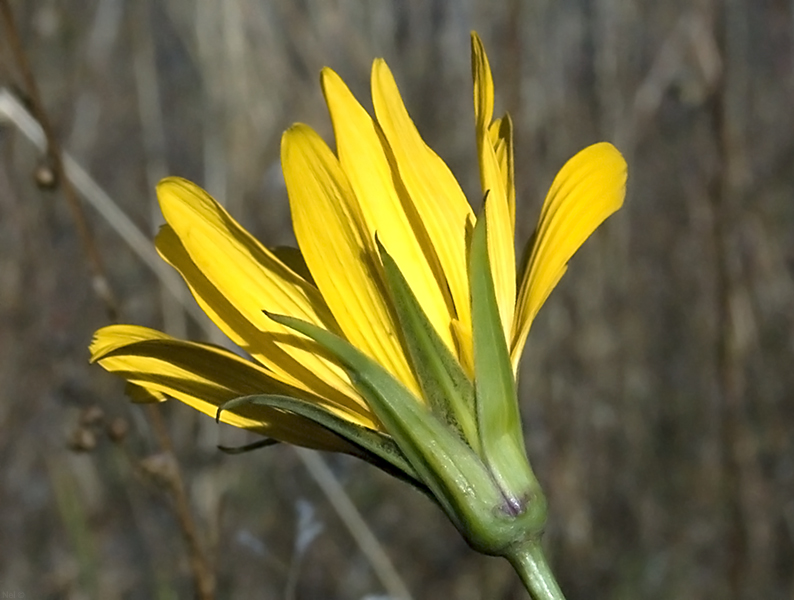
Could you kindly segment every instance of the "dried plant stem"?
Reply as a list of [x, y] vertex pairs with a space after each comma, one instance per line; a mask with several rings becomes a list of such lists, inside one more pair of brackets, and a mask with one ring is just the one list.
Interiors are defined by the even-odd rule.
[[[63, 152], [62, 159], [66, 174], [72, 184], [85, 200], [96, 210], [127, 245], [156, 276], [161, 284], [198, 323], [204, 326], [208, 320], [205, 314], [190, 300], [190, 296], [180, 276], [164, 262], [160, 258], [154, 248], [149, 235], [144, 234], [138, 226], [121, 210], [116, 202], [99, 185], [83, 167], [72, 158], [68, 152]], [[22, 104], [9, 90], [0, 88], [0, 119], [13, 123], [21, 133], [37, 147], [42, 149], [47, 145], [41, 126]]]
[[753, 580], [753, 571], [758, 565], [759, 549], [753, 545], [753, 523], [764, 523], [763, 507], [747, 491], [756, 488], [763, 479], [758, 473], [758, 464], [751, 433], [746, 425], [746, 358], [749, 352], [747, 331], [752, 328], [752, 314], [741, 307], [748, 305], [746, 277], [737, 234], [742, 213], [742, 199], [746, 192], [746, 160], [744, 155], [743, 96], [747, 88], [745, 73], [738, 61], [744, 59], [746, 38], [742, 22], [744, 17], [741, 3], [732, 1], [715, 5], [716, 37], [725, 65], [712, 97], [711, 110], [713, 133], [717, 143], [719, 168], [712, 182], [710, 197], [713, 205], [716, 266], [717, 335], [716, 358], [721, 415], [722, 485], [727, 502], [725, 518], [726, 522], [727, 558], [725, 566], [731, 597], [740, 598], [748, 594], [747, 583]]
[[320, 487], [334, 508], [349, 530], [361, 550], [370, 562], [374, 570], [390, 597], [396, 600], [411, 600], [412, 597], [406, 585], [396, 570], [372, 531], [363, 520], [359, 512], [339, 482], [322, 459], [315, 452], [296, 447], [295, 450], [304, 465]]
[[[133, 66], [139, 117], [141, 125], [143, 146], [145, 151], [147, 180], [150, 196], [151, 218], [152, 228], [154, 235], [162, 221], [158, 202], [154, 191], [159, 181], [168, 175], [166, 153], [165, 126], [162, 111], [154, 42], [152, 36], [150, 24], [151, 16], [150, 0], [142, 0], [133, 6], [134, 17], [131, 21], [131, 28], [133, 47]], [[161, 301], [164, 331], [178, 338], [187, 338], [187, 325], [186, 312], [182, 304], [161, 284]]]
[[168, 482], [174, 503], [174, 509], [185, 541], [189, 549], [190, 565], [196, 587], [196, 595], [199, 600], [210, 600], [214, 599], [215, 583], [214, 574], [199, 538], [196, 526], [193, 520], [188, 498], [177, 460], [173, 451], [170, 437], [161, 414], [160, 409], [157, 405], [148, 405], [147, 410], [149, 419], [162, 450], [172, 462], [174, 469], [169, 473]]
[[[117, 321], [119, 314], [118, 305], [106, 278], [103, 263], [73, 184], [66, 170], [60, 145], [43, 104], [36, 81], [25, 55], [8, 0], [0, 0], [0, 15], [2, 19], [4, 33], [14, 60], [21, 74], [33, 116], [42, 130], [46, 144], [44, 149], [49, 164], [54, 171], [56, 183], [61, 189], [72, 213], [92, 274], [93, 289], [105, 305], [110, 321]], [[173, 497], [175, 513], [189, 550], [190, 562], [196, 584], [197, 597], [203, 600], [211, 600], [214, 596], [214, 576], [199, 541], [196, 527], [192, 518], [185, 488], [173, 450], [170, 437], [157, 407], [150, 406], [148, 415], [161, 447], [173, 462], [174, 468], [169, 481], [170, 490]]]
[[61, 148], [45, 109], [34, 77], [23, 48], [8, 0], [0, 0], [0, 8], [4, 37], [23, 80], [24, 89], [31, 106], [34, 116], [41, 126], [47, 142], [45, 150], [49, 165], [54, 171], [56, 181], [63, 193], [73, 217], [92, 275], [92, 288], [105, 305], [110, 321], [116, 321], [118, 316], [118, 306], [107, 279], [101, 256], [97, 248], [75, 190], [66, 174], [62, 158]]

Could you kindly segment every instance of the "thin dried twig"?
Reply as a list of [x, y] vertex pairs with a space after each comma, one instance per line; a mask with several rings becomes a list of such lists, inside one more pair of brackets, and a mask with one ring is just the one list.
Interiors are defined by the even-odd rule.
[[201, 600], [210, 600], [214, 599], [215, 585], [214, 572], [210, 565], [198, 534], [197, 528], [193, 519], [189, 501], [179, 466], [174, 453], [170, 437], [159, 408], [155, 405], [147, 405], [147, 413], [161, 448], [171, 463], [173, 468], [169, 470], [167, 481], [175, 504], [174, 508], [185, 541], [189, 550], [190, 564], [196, 586], [197, 597]]
[[92, 275], [92, 288], [105, 305], [110, 321], [116, 321], [118, 316], [118, 305], [106, 276], [102, 260], [75, 190], [66, 173], [59, 142], [43, 104], [36, 81], [31, 69], [22, 45], [8, 0], [0, 0], [0, 12], [5, 40], [22, 78], [25, 92], [35, 118], [41, 126], [46, 142], [45, 152], [49, 165], [54, 171], [56, 183], [62, 191], [72, 214]]
[[738, 1], [717, 4], [714, 17], [715, 37], [723, 60], [729, 68], [723, 69], [715, 87], [711, 103], [712, 127], [718, 153], [719, 169], [712, 181], [711, 192], [714, 216], [714, 241], [716, 253], [717, 315], [716, 363], [719, 371], [723, 483], [726, 501], [727, 576], [733, 598], [746, 596], [751, 581], [758, 581], [771, 566], [762, 564], [770, 556], [763, 551], [773, 542], [763, 499], [757, 491], [764, 487], [764, 478], [760, 471], [755, 434], [747, 425], [748, 358], [756, 327], [747, 289], [747, 277], [738, 232], [744, 216], [743, 203], [749, 179], [744, 121], [747, 74], [742, 63], [747, 55], [744, 6]]
[[296, 452], [309, 472], [318, 484], [334, 508], [349, 530], [365, 557], [366, 556], [390, 597], [396, 600], [412, 600], [410, 592], [381, 545], [337, 479], [316, 452], [296, 447]]
[[[68, 152], [63, 152], [62, 159], [67, 179], [87, 202], [97, 211], [147, 267], [152, 270], [160, 282], [174, 297], [199, 323], [206, 322], [206, 316], [190, 299], [189, 295], [179, 275], [161, 260], [154, 249], [150, 237], [142, 232], [109, 195]], [[18, 98], [7, 89], [0, 88], [0, 121], [5, 120], [14, 124], [21, 133], [38, 148], [43, 149], [47, 143], [41, 126]]]
[[[168, 270], [152, 248], [149, 240], [118, 207], [107, 194], [71, 156], [64, 154], [63, 163], [66, 177], [102, 215], [128, 244], [156, 274], [165, 288], [171, 292], [183, 308], [203, 324], [206, 319], [202, 312], [193, 304], [189, 303], [185, 289], [178, 277], [173, 272]], [[12, 122], [36, 147], [42, 147], [46, 142], [41, 126], [16, 98], [7, 89], [0, 89], [0, 119]], [[184, 536], [190, 548], [197, 548], [196, 528], [193, 523], [181, 474], [178, 469], [170, 482], [175, 504], [175, 511]], [[171, 441], [157, 407], [150, 407], [149, 420], [156, 432], [161, 449], [173, 457]], [[193, 570], [198, 590], [211, 589], [204, 580], [211, 571], [202, 553], [198, 555], [191, 549], [191, 565], [202, 566]], [[199, 595], [204, 599], [209, 600], [213, 595]]]
[[[93, 289], [104, 303], [111, 321], [116, 321], [119, 315], [119, 309], [106, 277], [102, 260], [89, 227], [71, 177], [77, 173], [77, 164], [70, 160], [70, 170], [41, 99], [35, 79], [29, 65], [19, 37], [13, 15], [7, 0], [0, 0], [0, 13], [3, 23], [3, 29], [15, 61], [21, 74], [32, 111], [26, 124], [31, 140], [38, 138], [38, 146], [44, 150], [48, 161], [55, 174], [55, 182], [63, 192], [71, 211], [92, 272]], [[189, 550], [190, 561], [197, 589], [197, 597], [203, 600], [211, 600], [214, 596], [214, 576], [199, 541], [196, 527], [192, 517], [184, 484], [173, 450], [170, 438], [158, 408], [150, 405], [148, 415], [162, 450], [167, 453], [174, 466], [168, 481], [175, 505], [174, 509]], [[3, 108], [13, 109], [15, 104], [13, 96], [5, 90], [0, 90]], [[4, 115], [14, 114], [14, 110], [4, 110]], [[133, 225], [129, 231], [140, 234]]]
[[617, 120], [617, 137], [622, 149], [626, 147], [630, 156], [633, 156], [634, 148], [659, 110], [665, 94], [673, 83], [679, 78], [682, 70], [686, 65], [691, 64], [699, 74], [705, 89], [710, 91], [716, 86], [723, 69], [722, 59], [713, 34], [702, 12], [692, 11], [681, 15], [657, 53], [647, 74], [637, 88], [632, 102], [629, 107], [629, 118]]
[[[154, 191], [159, 181], [168, 175], [164, 121], [161, 106], [161, 101], [154, 42], [150, 28], [151, 9], [149, 0], [142, 0], [133, 6], [134, 17], [131, 21], [133, 49], [133, 68], [139, 116], [141, 125], [143, 145], [145, 153], [147, 182], [150, 196], [151, 219], [153, 234], [162, 222], [159, 206]], [[165, 287], [161, 286], [161, 301], [164, 330], [175, 337], [184, 338], [187, 334], [187, 324], [183, 305], [175, 300]]]

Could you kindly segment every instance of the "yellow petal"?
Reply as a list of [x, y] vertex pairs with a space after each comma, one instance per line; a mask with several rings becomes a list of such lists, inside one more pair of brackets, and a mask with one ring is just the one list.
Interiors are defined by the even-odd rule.
[[349, 183], [336, 158], [319, 136], [308, 125], [296, 124], [285, 132], [282, 138], [281, 159], [290, 202], [294, 230], [300, 249], [321, 293], [347, 340], [374, 359], [415, 393], [419, 394], [419, 388], [401, 347], [394, 316], [390, 311], [373, 242], [367, 234], [363, 216]]
[[499, 190], [500, 184], [495, 178], [496, 161], [492, 150], [489, 146], [484, 148], [482, 154], [486, 155], [483, 159], [485, 165], [482, 169], [489, 173], [486, 178], [492, 187], [487, 188], [488, 195], [486, 199], [484, 208], [488, 223], [487, 236], [488, 252], [497, 304], [506, 342], [510, 344], [516, 300], [516, 274], [514, 238], [509, 211], [503, 189]]
[[[218, 407], [227, 401], [245, 395], [275, 393], [295, 396], [296, 391], [272, 379], [265, 370], [222, 348], [178, 340], [152, 329], [129, 325], [114, 325], [98, 330], [90, 347], [92, 362], [97, 362], [107, 370], [156, 395], [164, 394], [179, 400], [204, 413], [214, 417]], [[234, 426], [255, 431], [278, 440], [307, 447], [336, 451], [350, 451], [349, 445], [320, 426], [290, 413], [253, 405], [222, 412], [221, 420]]]
[[471, 55], [472, 77], [474, 84], [474, 103], [476, 126], [477, 132], [487, 130], [493, 117], [494, 101], [494, 89], [491, 69], [481, 40], [477, 32], [471, 32]]
[[505, 188], [507, 195], [507, 202], [510, 213], [512, 231], [515, 232], [516, 199], [515, 188], [513, 134], [512, 121], [508, 113], [504, 117], [494, 120], [489, 127], [489, 134], [504, 181]]
[[535, 237], [533, 249], [524, 274], [519, 295], [511, 357], [516, 368], [533, 319], [565, 271], [567, 263], [576, 251], [603, 221], [620, 207], [624, 201], [627, 170], [625, 161], [617, 149], [609, 143], [598, 143], [582, 150], [566, 163], [556, 177], [544, 203]]
[[[475, 32], [471, 34], [471, 55], [474, 93], [475, 120], [481, 183], [483, 194], [487, 194], [485, 209], [488, 222], [487, 241], [495, 292], [506, 341], [510, 342], [515, 307], [516, 287], [514, 232], [514, 205], [511, 211], [508, 195], [506, 175], [503, 171], [494, 146], [490, 130], [494, 100], [494, 89], [490, 67], [481, 41]], [[502, 150], [506, 164], [508, 151]]]
[[[366, 404], [353, 387], [344, 371], [336, 364], [326, 359], [324, 354], [317, 344], [299, 337], [289, 330], [278, 331], [276, 323], [269, 319], [262, 323], [269, 329], [263, 331], [256, 325], [232, 303], [233, 298], [227, 298], [198, 268], [171, 227], [164, 224], [157, 237], [156, 246], [162, 257], [181, 273], [200, 307], [232, 341], [266, 367], [273, 377], [293, 386], [324, 398], [331, 404], [343, 410], [358, 412], [367, 411]], [[371, 419], [364, 425], [372, 427]], [[327, 307], [319, 306], [320, 310], [327, 311]]]
[[[471, 331], [471, 313], [467, 269], [466, 236], [475, 220], [471, 208], [454, 176], [440, 157], [425, 144], [407, 112], [391, 72], [383, 60], [376, 60], [373, 64], [372, 77], [372, 97], [377, 120], [389, 144], [400, 180], [413, 201], [418, 214], [426, 229], [429, 240], [435, 250], [439, 266], [447, 281], [458, 318], [464, 330]], [[465, 341], [458, 339], [462, 362], [470, 364], [471, 348], [464, 345]]]
[[446, 282], [439, 270], [430, 265], [436, 260], [434, 251], [428, 242], [426, 232], [412, 200], [403, 187], [395, 185], [395, 177], [384, 147], [386, 143], [376, 123], [358, 102], [338, 75], [326, 67], [322, 73], [322, 84], [334, 128], [337, 152], [341, 166], [348, 178], [363, 215], [369, 237], [373, 241], [375, 233], [397, 263], [429, 319], [450, 350], [455, 350], [450, 324], [454, 311]]
[[338, 366], [317, 354], [317, 345], [269, 319], [262, 310], [298, 317], [333, 331], [338, 331], [332, 315], [315, 287], [285, 265], [238, 224], [218, 203], [199, 187], [183, 179], [171, 177], [162, 181], [157, 189], [162, 212], [172, 231], [164, 228], [157, 242], [159, 252], [182, 274], [202, 307], [219, 327], [237, 344], [284, 380], [297, 387], [325, 395], [329, 393], [322, 388], [332, 388], [347, 396], [357, 397], [344, 371]]
[[514, 159], [512, 122], [509, 115], [493, 120], [494, 88], [490, 66], [481, 39], [475, 31], [471, 33], [472, 72], [474, 84], [474, 103], [477, 132], [487, 129], [490, 143], [493, 148], [503, 181], [513, 232], [515, 228], [515, 206]]
[[482, 41], [476, 32], [471, 32], [471, 60], [472, 78], [474, 82], [474, 113], [478, 136], [483, 131], [487, 130], [490, 144], [493, 148], [506, 195], [508, 208], [510, 212], [510, 224], [514, 232], [516, 221], [516, 204], [515, 169], [513, 155], [513, 124], [509, 115], [493, 120], [494, 94], [493, 78], [491, 74], [491, 68]]

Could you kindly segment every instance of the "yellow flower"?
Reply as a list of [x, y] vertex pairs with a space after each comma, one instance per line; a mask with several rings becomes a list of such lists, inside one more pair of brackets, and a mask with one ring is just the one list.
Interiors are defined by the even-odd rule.
[[[623, 204], [627, 166], [618, 151], [606, 142], [588, 147], [572, 158], [557, 175], [546, 198], [526, 266], [517, 286], [514, 235], [516, 212], [512, 127], [508, 116], [493, 120], [494, 92], [490, 68], [480, 39], [471, 35], [477, 148], [485, 207], [479, 221], [446, 163], [424, 143], [408, 114], [389, 68], [382, 59], [373, 63], [371, 82], [374, 118], [359, 103], [336, 73], [325, 68], [320, 76], [335, 135], [336, 153], [307, 125], [296, 124], [283, 134], [281, 158], [299, 250], [268, 250], [241, 227], [215, 200], [194, 184], [179, 178], [166, 178], [156, 189], [166, 222], [155, 242], [161, 256], [181, 273], [202, 309], [252, 360], [215, 346], [177, 340], [157, 331], [133, 325], [116, 325], [97, 330], [91, 349], [92, 360], [148, 391], [153, 399], [176, 398], [214, 417], [222, 405], [221, 420], [283, 442], [362, 456], [440, 494], [401, 439], [404, 422], [373, 406], [373, 384], [361, 370], [380, 369], [420, 406], [418, 426], [432, 413], [440, 416], [498, 483], [510, 464], [492, 455], [489, 438], [518, 427], [518, 439], [509, 452], [524, 453], [516, 409], [487, 411], [494, 387], [480, 381], [478, 366], [493, 354], [487, 345], [504, 345], [508, 364], [507, 396], [532, 322], [577, 249], [608, 216]], [[478, 304], [473, 290], [476, 236], [483, 235], [482, 297], [495, 300], [499, 336], [473, 321], [473, 313], [487, 314], [487, 299]], [[358, 354], [346, 354], [331, 340], [345, 340]], [[457, 511], [455, 498], [439, 499], [449, 514]], [[264, 397], [260, 402], [227, 402], [249, 396]], [[435, 375], [452, 382], [450, 388], [433, 382]], [[469, 403], [476, 390], [478, 409]], [[361, 368], [360, 355], [372, 360]]]

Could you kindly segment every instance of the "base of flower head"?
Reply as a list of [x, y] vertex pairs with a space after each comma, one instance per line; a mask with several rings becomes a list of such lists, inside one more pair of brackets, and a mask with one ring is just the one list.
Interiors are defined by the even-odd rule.
[[461, 532], [471, 547], [477, 551], [487, 555], [509, 557], [514, 548], [521, 547], [532, 540], [539, 539], [545, 527], [547, 516], [547, 503], [542, 490], [538, 487], [518, 498], [502, 494], [501, 503], [491, 507], [491, 511], [474, 510], [467, 513], [468, 520], [460, 526]]

